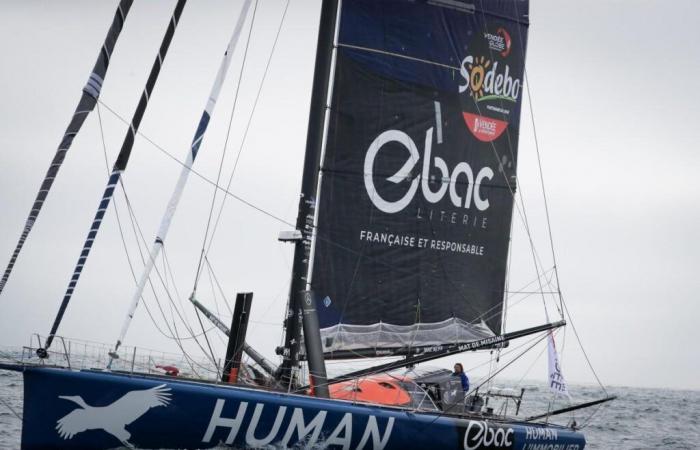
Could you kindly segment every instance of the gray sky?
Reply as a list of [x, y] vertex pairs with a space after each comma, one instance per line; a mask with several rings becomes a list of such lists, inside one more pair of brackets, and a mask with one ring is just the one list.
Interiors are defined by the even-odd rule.
[[[608, 384], [700, 389], [700, 360], [698, 348], [700, 240], [695, 235], [700, 225], [697, 137], [700, 68], [699, 31], [692, 19], [700, 14], [700, 5], [693, 1], [616, 0], [594, 2], [546, 1], [532, 2], [527, 66], [563, 293], [585, 347], [601, 379]], [[4, 1], [0, 5], [0, 146], [4, 149], [0, 161], [0, 263], [5, 267], [42, 178], [79, 97], [113, 15], [117, 1]], [[33, 332], [47, 334], [107, 179], [97, 114], [91, 115], [74, 144], [0, 301], [0, 345], [24, 345]], [[232, 192], [293, 223], [300, 181], [320, 1], [292, 0], [232, 185]], [[241, 2], [198, 0], [187, 5], [140, 131], [179, 158], [184, 159]], [[287, 227], [229, 198], [209, 258], [230, 301], [237, 291], [255, 291], [251, 342], [268, 356], [280, 341], [292, 249], [276, 242], [276, 235]], [[111, 344], [116, 338], [134, 287], [111, 207], [59, 333], [68, 336]], [[116, 48], [100, 99], [125, 117], [131, 118], [175, 1], [136, 1]], [[137, 139], [124, 182], [147, 242], [152, 240], [180, 167], [143, 139]], [[192, 176], [169, 236], [166, 251], [183, 302], [191, 291], [212, 195], [211, 186]], [[226, 184], [245, 129], [284, 6], [283, 0], [260, 1], [225, 160], [222, 184]], [[551, 265], [530, 114], [524, 107], [521, 128], [519, 177], [536, 245], [546, 265]], [[224, 144], [243, 52], [238, 51], [195, 169], [215, 180]], [[158, 333], [143, 309], [139, 309], [125, 344], [175, 351], [174, 343]], [[569, 326], [564, 340], [563, 369], [570, 382], [594, 382]], [[511, 287], [532, 280], [532, 262], [521, 223], [516, 219]], [[543, 322], [542, 300], [533, 296], [510, 309], [508, 330]], [[126, 126], [104, 109], [101, 110], [110, 166], [122, 142]], [[545, 379], [546, 357], [537, 358], [542, 346], [506, 373], [519, 378], [534, 364], [527, 377]], [[121, 192], [116, 199], [132, 257], [137, 253]], [[209, 280], [205, 273], [198, 292], [201, 301], [215, 307]], [[479, 365], [488, 355], [461, 355], [466, 368]], [[214, 337], [216, 350], [223, 355], [224, 342]], [[146, 302], [159, 317], [151, 295]], [[221, 316], [230, 315], [219, 298]], [[168, 302], [161, 289], [159, 297], [166, 309]]]

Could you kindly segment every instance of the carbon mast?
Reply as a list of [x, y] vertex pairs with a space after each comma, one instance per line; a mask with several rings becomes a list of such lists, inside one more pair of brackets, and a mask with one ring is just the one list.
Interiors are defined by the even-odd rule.
[[331, 92], [332, 74], [335, 63], [335, 55], [340, 6], [340, 0], [323, 0], [321, 9], [311, 101], [308, 125], [305, 157], [295, 234], [290, 240], [295, 243], [291, 285], [286, 316], [284, 323], [285, 329], [284, 345], [276, 350], [284, 357], [277, 376], [288, 389], [297, 382], [295, 372], [299, 365], [302, 318], [301, 302], [308, 287], [308, 275], [312, 266], [312, 249], [315, 232], [314, 224], [317, 201], [319, 175], [326, 134]]
[[21, 234], [0, 282], [0, 294], [2, 293], [24, 244], [36, 221], [55, 179], [75, 136], [78, 134], [85, 120], [96, 105], [107, 71], [112, 53], [122, 29], [128, 13], [134, 0], [121, 0], [118, 6], [104, 42], [101, 48], [96, 62], [86, 84], [83, 88], [79, 102], [40, 187]]
[[60, 324], [67, 307], [71, 299], [100, 227], [102, 221], [113, 196], [116, 186], [120, 180], [122, 172], [126, 169], [137, 132], [170, 45], [187, 0], [178, 0], [172, 15], [167, 29], [152, 67], [145, 87], [128, 129], [116, 161], [114, 165], [85, 242], [49, 334], [43, 348], [39, 348], [36, 352], [40, 358], [48, 358], [48, 351]]

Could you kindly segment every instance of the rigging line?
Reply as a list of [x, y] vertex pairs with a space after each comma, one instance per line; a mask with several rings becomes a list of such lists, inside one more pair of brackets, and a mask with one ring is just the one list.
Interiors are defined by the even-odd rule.
[[597, 415], [603, 408], [607, 408], [609, 407], [609, 403], [602, 403], [604, 404], [599, 404], [585, 420], [583, 424], [579, 427], [579, 429], [583, 429], [589, 426], [591, 422], [595, 415]]
[[[486, 310], [478, 316], [476, 316], [472, 321], [482, 320], [486, 321], [496, 317], [497, 314], [501, 314], [497, 310], [502, 304], [497, 304]], [[518, 299], [510, 304], [509, 307], [512, 308], [533, 295], [539, 294], [539, 291], [534, 291], [527, 294], [522, 297], [523, 298]], [[533, 280], [523, 287], [523, 289], [534, 283], [538, 281], [537, 279]], [[548, 273], [552, 271], [549, 268], [546, 272], [541, 274], [540, 278], [544, 277]], [[510, 298], [507, 298], [503, 303], [509, 303]]]
[[[167, 281], [167, 274], [169, 274], [178, 302], [183, 311], [186, 309], [183, 303], [182, 298], [179, 292], [172, 268], [165, 246], [163, 246], [162, 251], [164, 263], [167, 271], [166, 276]], [[183, 339], [195, 339], [213, 330], [216, 326], [212, 326], [208, 329], [200, 333], [195, 334], [190, 337], [180, 338]], [[192, 325], [188, 321], [189, 328], [193, 329]]]
[[[213, 272], [210, 264], [207, 258], [205, 256], [205, 261], [209, 280], [212, 294], [217, 312], [218, 317], [222, 317], [220, 310], [219, 305], [218, 297], [216, 293], [216, 287], [213, 276]], [[222, 337], [221, 333], [215, 333], [216, 337], [222, 344], [225, 348], [227, 346], [227, 342]], [[228, 307], [226, 299], [224, 297], [224, 304]], [[219, 293], [223, 296], [222, 292]]]
[[[138, 235], [137, 226], [138, 226], [132, 206], [124, 185], [122, 181], [120, 185], [125, 198], [132, 227], [132, 230], [137, 247], [142, 263], [145, 264], [145, 258]], [[169, 336], [162, 332], [155, 319], [147, 306], [146, 307], [147, 311], [154, 325], [166, 338], [174, 340], [177, 339], [172, 330], [168, 325], [166, 319], [166, 325], [170, 334]], [[158, 296], [152, 281], [148, 278], [149, 285], [157, 304], [158, 302]], [[132, 274], [136, 282], [138, 281], [132, 267]], [[126, 248], [126, 244], [124, 241], [124, 246], [128, 258], [128, 251]], [[144, 301], [144, 305], [146, 305], [145, 298]]]
[[[518, 289], [514, 291], [506, 291], [510, 294], [507, 298], [507, 301], [518, 295], [532, 294], [539, 293], [539, 291], [523, 291], [528, 288], [533, 284], [538, 282], [536, 277], [529, 282], [522, 286]], [[540, 277], [546, 277], [551, 273], [553, 269], [551, 268], [547, 269], [540, 274]]]
[[[559, 290], [560, 304], [561, 308], [563, 308], [563, 300], [560, 288], [554, 245], [553, 236], [546, 192], [540, 155], [539, 142], [534, 115], [534, 108], [532, 102], [532, 97], [530, 87], [530, 83], [526, 68], [524, 68], [524, 83], [526, 87], [526, 91], [528, 96], [528, 102], [533, 130], [533, 134], [536, 151], [540, 181], [547, 225], [548, 234], [557, 283], [557, 289]], [[522, 48], [522, 37], [521, 35], [519, 41]], [[517, 32], [521, 34], [519, 27]], [[515, 5], [516, 12], [517, 14], [517, 5]], [[563, 317], [563, 311], [561, 311]]]
[[346, 48], [357, 51], [364, 51], [370, 53], [374, 53], [382, 55], [390, 56], [411, 61], [432, 65], [450, 70], [457, 73], [461, 67], [452, 66], [421, 58], [418, 58], [394, 52], [349, 44], [338, 43], [336, 47]]
[[[214, 300], [214, 304], [217, 311], [217, 317], [222, 317], [220, 310], [219, 305], [218, 297], [216, 293], [216, 288], [215, 284], [213, 280], [211, 268], [206, 258], [205, 261], [209, 280], [212, 296]], [[218, 339], [223, 345], [225, 347], [228, 343], [222, 338], [221, 333], [214, 333]]]
[[[127, 206], [128, 206], [134, 234], [138, 247], [142, 262], [145, 263], [144, 253], [141, 246], [142, 244], [144, 249], [149, 248], [143, 234], [130, 201], [126, 196]], [[163, 279], [163, 277], [157, 267], [154, 267], [162, 286], [165, 288], [166, 293], [172, 303], [170, 292], [167, 287], [167, 283]], [[156, 302], [158, 302], [158, 296], [152, 282], [149, 276], [149, 283], [153, 292]], [[191, 326], [180, 316], [183, 323], [186, 327], [191, 328]], [[180, 295], [176, 288], [176, 294]], [[124, 191], [124, 187], [122, 184], [122, 188]], [[165, 248], [163, 248], [164, 254], [165, 252]], [[173, 278], [171, 272], [171, 278]]]
[[[503, 353], [504, 356], [514, 353], [531, 343], [537, 340], [539, 343], [542, 339], [539, 335], [535, 335], [516, 347], [510, 349]], [[375, 376], [376, 375], [390, 372], [397, 369], [386, 370], [378, 369], [378, 370], [368, 373], [356, 378], [345, 380], [344, 381], [360, 380]], [[402, 357], [386, 357], [372, 358], [360, 355], [358, 355], [358, 360], [367, 359], [371, 359], [376, 362], [385, 361], [399, 361]], [[481, 363], [466, 370], [468, 373], [482, 367], [489, 363], [488, 360], [487, 362]], [[346, 364], [346, 361], [328, 361], [329, 364]], [[341, 374], [336, 377], [341, 379], [345, 374]], [[327, 385], [335, 384], [339, 382], [328, 382]], [[298, 389], [291, 392], [302, 392]], [[528, 349], [523, 354], [530, 350]]]
[[[218, 380], [221, 376], [220, 368], [216, 359], [206, 332], [205, 331], [204, 337], [212, 359], [216, 368], [217, 378]], [[204, 333], [204, 328], [199, 311], [195, 307], [196, 316], [199, 322], [201, 328]]]
[[[550, 218], [549, 214], [544, 181], [541, 163], [538, 140], [535, 126], [534, 111], [532, 104], [532, 98], [529, 86], [529, 80], [528, 78], [527, 89], [528, 97], [537, 157], [545, 209], [549, 234], [551, 248], [559, 294], [562, 318], [566, 314], [572, 327], [575, 336], [588, 365], [604, 393], [607, 395], [607, 391], [598, 376], [584, 348], [566, 304], [561, 293], [553, 243]], [[522, 37], [521, 35], [519, 41], [522, 49]], [[527, 77], [527, 73], [524, 69], [524, 77]], [[520, 34], [520, 27], [517, 32]], [[517, 13], [517, 5], [514, 5], [516, 9]]]
[[[180, 341], [185, 340], [194, 340], [195, 342], [206, 355], [206, 352], [197, 339], [197, 335], [193, 332], [192, 328], [180, 313], [179, 309], [174, 308], [186, 329], [190, 334], [190, 338], [185, 338], [181, 337], [177, 329], [177, 325], [174, 321], [171, 328], [166, 315], [161, 305], [152, 282], [149, 277], [149, 283], [152, 289], [156, 303], [166, 325], [171, 334], [171, 339], [176, 342], [183, 354], [190, 363], [191, 368], [196, 374], [196, 371], [192, 365], [197, 365], [202, 367], [191, 358], [182, 345]], [[149, 244], [147, 244], [128, 197], [124, 197], [127, 199], [127, 205], [129, 209], [132, 226], [142, 260], [145, 264], [145, 259], [141, 250], [141, 241], [147, 250]], [[163, 279], [157, 267], [153, 267], [162, 285], [165, 286]], [[167, 296], [171, 303], [173, 302], [170, 292], [166, 289]], [[124, 190], [123, 183], [121, 188]], [[139, 242], [139, 236], [141, 239]]]
[[43, 348], [37, 349], [37, 355], [42, 359], [46, 358], [54, 338], [57, 333], [66, 311], [76, 289], [82, 272], [90, 253], [114, 193], [116, 186], [122, 174], [126, 170], [133, 147], [135, 134], [144, 116], [151, 95], [154, 89], [164, 61], [176, 30], [177, 24], [185, 7], [187, 0], [178, 0], [173, 12], [168, 26], [153, 64], [141, 96], [133, 115], [127, 132], [124, 138], [122, 146], [108, 180], [79, 256], [51, 327], [50, 331]]
[[[197, 374], [196, 370], [191, 359], [187, 354], [180, 342], [182, 340], [177, 332], [176, 324], [174, 323], [175, 332], [168, 322], [159, 300], [152, 282], [149, 277], [148, 283], [153, 293], [156, 304], [161, 313], [165, 324], [171, 336], [169, 336], [162, 332], [148, 306], [146, 302], [144, 301], [145, 308], [155, 327], [167, 338], [176, 342], [192, 371]], [[138, 225], [136, 221], [134, 212], [125, 190], [123, 183], [122, 186], [122, 190], [125, 195], [132, 226], [132, 230], [134, 234], [137, 246], [143, 264], [145, 264], [145, 259], [142, 251], [137, 229]], [[158, 272], [157, 267], [155, 272]], [[146, 247], [148, 246], [144, 243]]]
[[[254, 204], [240, 196], [224, 188], [213, 181], [193, 168], [187, 169], [193, 174], [205, 182], [213, 186], [225, 194], [235, 199], [245, 205], [283, 224], [293, 227], [296, 225]], [[141, 132], [138, 130], [137, 135], [141, 137], [173, 161], [181, 166], [185, 166], [185, 163], [180, 160]], [[119, 113], [100, 100], [99, 102], [110, 112], [122, 122], [128, 123]]]
[[[135, 283], [137, 283], [137, 279], [135, 271], [128, 248], [119, 212], [118, 203], [115, 201], [114, 205], [115, 215], [117, 222], [121, 240], [129, 268]], [[109, 174], [109, 165], [105, 135], [104, 130], [101, 113], [101, 106], [98, 102], [97, 107], [97, 113], [103, 151], [107, 171]], [[146, 306], [147, 311], [156, 329], [166, 338], [172, 338], [172, 336], [167, 336], [158, 325], [150, 311], [150, 309]], [[123, 182], [120, 185], [124, 197], [128, 199]], [[140, 247], [138, 241], [136, 242], [140, 253]], [[141, 253], [142, 262], [144, 262], [143, 254]], [[151, 289], [154, 289], [151, 283]], [[146, 304], [144, 299], [144, 305]]]
[[[509, 356], [522, 348], [540, 338], [536, 336], [532, 338], [517, 346], [502, 353], [501, 357]], [[485, 380], [480, 386], [486, 383], [490, 386], [496, 376], [501, 371], [496, 368], [496, 372], [492, 375], [489, 367], [489, 375]], [[480, 368], [491, 364], [490, 359], [489, 361], [478, 364], [469, 368], [464, 371], [466, 372], [472, 372]], [[528, 352], [531, 349], [527, 349], [522, 355], [518, 356], [518, 358]]]
[[[225, 140], [223, 150], [218, 169], [216, 181], [217, 186], [221, 178], [224, 163], [227, 152], [229, 139], [235, 112], [238, 100], [243, 73], [246, 65], [248, 52], [252, 34], [254, 28], [257, 9], [258, 4], [258, 0], [256, 0], [248, 33], [242, 62], [237, 83]], [[201, 272], [203, 257], [205, 253], [205, 248], [210, 227], [213, 213], [218, 192], [218, 190], [214, 189], [206, 226], [200, 255], [197, 266], [192, 293], [196, 292], [197, 286]]]
[[[273, 306], [277, 306], [280, 299], [284, 292], [288, 292], [290, 288], [291, 279], [292, 279], [291, 271], [287, 271], [291, 274], [283, 281], [282, 286], [271, 299], [263, 313], [261, 315], [262, 318], [266, 318]], [[280, 326], [280, 322], [277, 322], [276, 325]]]
[[[502, 173], [506, 185], [510, 192], [519, 215], [523, 221], [530, 245], [536, 272], [539, 276], [539, 268], [538, 263], [539, 257], [535, 248], [525, 208], [524, 199], [522, 193], [519, 196], [522, 209], [517, 206], [517, 197], [510, 184], [510, 181], [506, 178], [505, 169], [498, 170]], [[506, 135], [508, 138], [508, 149], [511, 156], [511, 160], [515, 163], [515, 156], [513, 150], [512, 140], [510, 134], [510, 130], [506, 129]], [[494, 143], [490, 142], [496, 161], [500, 164], [502, 160]], [[549, 322], [549, 314], [547, 308], [546, 300], [543, 293], [542, 300], [547, 320]], [[483, 9], [483, 0], [480, 0], [481, 6], [481, 12], [484, 24], [488, 23], [487, 22]], [[473, 98], [475, 106], [480, 116], [482, 115], [481, 110], [475, 98]], [[516, 184], [516, 188], [520, 189], [517, 173], [515, 178]], [[493, 50], [489, 49], [492, 59], [493, 57]], [[524, 56], [524, 50], [521, 45], [521, 50]], [[544, 289], [540, 282], [540, 290]], [[521, 28], [516, 27], [519, 33]], [[484, 27], [485, 32], [489, 30]], [[540, 265], [544, 267], [540, 261]]]
[[566, 327], [563, 332], [561, 349], [559, 353], [560, 360], [560, 364], [563, 368], [564, 364], [564, 355], [566, 343], [566, 335], [567, 337], [566, 331]]
[[[510, 222], [508, 240], [508, 251], [506, 269], [504, 300], [502, 319], [501, 330], [501, 334], [505, 331], [507, 323], [508, 301], [511, 277], [512, 257], [513, 241], [512, 237], [513, 233], [513, 221], [511, 220]], [[511, 210], [511, 216], [512, 214], [512, 208]]]
[[538, 165], [538, 169], [541, 187], [547, 225], [547, 229], [550, 245], [552, 259], [555, 270], [556, 286], [560, 300], [559, 311], [563, 318], [563, 311], [561, 310], [563, 301], [562, 296], [555, 250], [548, 203], [541, 160], [539, 144], [535, 123], [534, 112], [532, 101], [532, 97], [530, 89], [530, 82], [525, 68], [524, 70], [524, 78], [526, 90], [528, 97], [528, 102], [530, 113]]
[[[170, 334], [169, 336], [163, 332], [159, 326], [148, 305], [145, 299], [143, 303], [148, 315], [156, 329], [165, 337], [172, 340], [175, 340], [178, 346], [181, 350], [185, 359], [193, 373], [197, 374], [196, 370], [190, 361], [174, 332], [170, 327], [165, 318], [152, 282], [149, 278], [149, 285], [154, 295], [157, 304], [165, 320], [165, 324]], [[126, 199], [130, 218], [137, 246], [142, 262], [145, 263], [145, 261], [134, 223], [134, 218], [133, 211], [124, 186], [122, 182], [121, 185], [122, 191]], [[130, 261], [125, 240], [123, 240], [124, 248], [130, 263]], [[132, 266], [131, 271], [135, 281], [137, 284], [137, 279]]]
[[[506, 291], [507, 294], [519, 295], [526, 294], [556, 294], [559, 292], [555, 291]], [[543, 272], [542, 277], [546, 276]]]
[[[244, 150], [251, 124], [256, 111], [257, 107], [269, 70], [271, 63], [287, 13], [290, 2], [291, 1], [287, 0], [285, 6], [270, 53], [267, 60], [265, 69], [253, 105], [237, 154], [232, 171], [227, 184], [226, 190], [230, 189], [241, 156]], [[212, 234], [207, 245], [206, 253], [208, 255], [218, 228], [225, 205], [227, 197], [225, 195], [219, 210]]]
[[538, 354], [532, 363], [525, 372], [515, 385], [516, 388], [520, 386], [529, 373], [534, 367], [547, 349], [547, 348], [548, 347], [544, 346], [543, 347]]
[[[191, 172], [205, 182], [215, 187], [227, 195], [233, 198], [255, 210], [281, 223], [295, 228], [295, 225], [288, 221], [250, 202], [217, 184], [193, 168], [188, 168]], [[185, 166], [185, 164], [165, 149], [140, 131], [137, 134], [166, 156], [181, 166]], [[322, 234], [318, 234], [317, 238], [326, 241], [331, 245], [335, 246], [345, 251], [358, 254], [359, 252], [350, 248], [337, 243], [327, 238]], [[103, 106], [118, 119], [126, 123], [128, 123], [120, 114], [103, 102], [99, 101]], [[369, 258], [382, 264], [391, 267], [395, 270], [401, 270], [392, 264], [383, 261], [376, 257], [369, 257], [362, 255], [366, 258]]]
[[221, 311], [219, 305], [218, 297], [216, 293], [216, 289], [215, 284], [212, 277], [210, 267], [208, 263], [207, 265], [208, 260], [205, 260], [205, 266], [204, 266], [207, 270], [208, 277], [211, 290], [212, 297], [214, 301], [214, 304], [218, 318], [222, 316]]
[[169, 276], [177, 299], [180, 306], [184, 311], [185, 308], [181, 296], [177, 287], [176, 279], [173, 272], [172, 265], [169, 260], [165, 246], [163, 246], [162, 250], [164, 265], [166, 272], [166, 281], [169, 274]]
[[[475, 392], [484, 385], [497, 375], [503, 371], [512, 364], [518, 360], [527, 353], [546, 337], [549, 334], [546, 332], [535, 341], [535, 342], [493, 374], [493, 376], [488, 378], [480, 383], [474, 388], [471, 388], [469, 392], [465, 394], [465, 397]], [[450, 411], [457, 404], [453, 404], [447, 409], [442, 411], [430, 422], [424, 425], [423, 428], [430, 426], [436, 421]]]
[[[259, 212], [281, 223], [294, 227], [295, 225], [284, 219], [257, 206], [217, 184], [192, 168], [187, 169], [204, 181], [216, 187], [217, 189]], [[136, 133], [152, 145], [171, 159], [184, 167], [182, 162], [162, 147], [146, 136], [141, 132]], [[327, 238], [321, 234], [317, 234], [317, 238], [325, 241], [332, 245], [349, 252], [359, 254], [361, 253], [337, 243]], [[379, 258], [375, 257], [369, 257], [369, 258], [395, 270], [400, 270], [397, 266], [383, 261]], [[101, 102], [103, 106], [119, 119], [124, 120], [119, 114], [103, 102]], [[368, 256], [362, 255], [366, 258]]]
[[[528, 352], [539, 342], [542, 340], [542, 336], [536, 336], [523, 343], [516, 347], [504, 352], [504, 356], [514, 353], [522, 348], [535, 341], [537, 341], [531, 346], [519, 355], [512, 361], [510, 361], [508, 365], [512, 364], [514, 362]], [[470, 393], [475, 391], [485, 384], [491, 381], [500, 372], [508, 366], [506, 364], [502, 369], [495, 373], [491, 376], [486, 377], [482, 383], [476, 388], [471, 390]], [[490, 361], [486, 361], [488, 362], [481, 363], [466, 370], [466, 372], [471, 372], [488, 364], [490, 364]], [[376, 375], [381, 372], [377, 371], [379, 372], [368, 374], [357, 379], [362, 379]]]
[[0, 281], [0, 295], [7, 282], [19, 255], [38, 217], [67, 154], [75, 137], [81, 129], [87, 117], [93, 109], [100, 94], [104, 80], [107, 74], [111, 54], [115, 47], [132, 4], [134, 0], [120, 0], [104, 42], [101, 47], [89, 78], [82, 90], [80, 99], [52, 159], [51, 163], [42, 181], [17, 243]]
[[21, 421], [23, 421], [23, 419], [21, 415], [6, 401], [1, 397], [0, 396], [0, 401], [15, 417]]
[[207, 265], [219, 291], [229, 312], [229, 314], [233, 315], [233, 311], [228, 300], [224, 291], [215, 273], [207, 256], [205, 254], [205, 261]]
[[[575, 326], [570, 313], [567, 305], [565, 301], [561, 301], [565, 312], [573, 331], [580, 348], [590, 369], [604, 393], [608, 396], [608, 392], [598, 376], [584, 348], [577, 330]], [[563, 299], [563, 295], [561, 298]]]
[[165, 211], [161, 219], [159, 229], [155, 239], [152, 244], [146, 264], [139, 279], [138, 285], [131, 299], [126, 316], [122, 323], [121, 329], [114, 346], [115, 352], [123, 342], [127, 333], [136, 310], [141, 299], [141, 294], [156, 263], [157, 258], [161, 251], [171, 225], [176, 210], [181, 198], [190, 174], [189, 168], [194, 162], [209, 124], [210, 118], [213, 113], [241, 32], [244, 27], [248, 9], [253, 0], [245, 0], [230, 39], [220, 63], [204, 109], [200, 117], [191, 145], [186, 154], [186, 165], [181, 171]]

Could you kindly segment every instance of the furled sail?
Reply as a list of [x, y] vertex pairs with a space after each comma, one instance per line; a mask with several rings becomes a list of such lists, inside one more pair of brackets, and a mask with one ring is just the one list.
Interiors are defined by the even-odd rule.
[[355, 0], [342, 2], [325, 151], [322, 162], [311, 285], [321, 300], [318, 309], [325, 353], [348, 351], [377, 355], [406, 352], [413, 348], [469, 341], [500, 333], [515, 176], [528, 18], [528, 0], [504, 0], [470, 3], [454, 0]]
[[79, 133], [86, 118], [96, 105], [107, 71], [111, 56], [132, 4], [134, 0], [120, 0], [112, 22], [95, 64], [87, 82], [82, 91], [79, 102], [43, 180], [21, 234], [0, 282], [0, 294], [2, 293], [24, 244], [36, 221], [55, 179], [75, 136]]
[[55, 337], [65, 312], [74, 292], [112, 198], [117, 185], [120, 181], [122, 173], [126, 170], [133, 146], [135, 138], [144, 115], [163, 64], [187, 0], [178, 0], [175, 6], [156, 58], [152, 66], [145, 86], [116, 160], [114, 164], [100, 202], [76, 265], [46, 341], [43, 348], [39, 348], [36, 352], [39, 357], [44, 358], [48, 357], [48, 351]]

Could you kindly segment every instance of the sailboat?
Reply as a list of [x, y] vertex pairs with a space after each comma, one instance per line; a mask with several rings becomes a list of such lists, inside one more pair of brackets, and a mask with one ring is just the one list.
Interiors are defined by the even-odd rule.
[[[59, 328], [122, 173], [126, 170], [133, 143], [187, 0], [178, 0], [152, 69], [49, 335], [35, 348], [39, 362], [0, 363], [0, 369], [22, 371], [25, 381], [22, 449], [194, 448], [230, 447], [234, 448], [453, 449], [583, 449], [587, 440], [574, 424], [567, 427], [547, 422], [558, 410], [526, 418], [493, 413], [476, 392], [462, 392], [449, 370], [415, 370], [400, 375], [395, 371], [468, 351], [505, 348], [512, 340], [532, 335], [550, 339], [551, 386], [566, 394], [551, 332], [565, 325], [564, 319], [508, 333], [503, 328], [505, 286], [515, 190], [520, 112], [522, 103], [529, 8], [528, 0], [323, 0], [297, 223], [278, 237], [295, 248], [283, 344], [277, 350], [282, 363], [275, 367], [245, 341], [252, 293], [239, 293], [230, 328], [192, 294], [190, 302], [230, 339], [222, 372], [215, 381], [180, 375], [176, 367], [164, 366], [164, 375], [116, 368], [121, 348], [195, 160], [252, 1], [245, 0], [177, 184], [153, 243], [123, 326], [104, 367], [76, 369], [62, 364], [57, 346]], [[109, 57], [132, 2], [121, 0], [105, 46], [83, 95], [94, 107]], [[325, 364], [329, 360], [390, 357], [394, 360], [329, 378]], [[50, 188], [49, 182], [34, 208], [0, 286], [5, 284]], [[262, 370], [240, 364], [244, 351]], [[608, 401], [604, 399], [566, 408], [572, 410]], [[302, 379], [302, 365], [308, 365], [308, 380]], [[58, 165], [47, 176], [55, 178]], [[70, 138], [79, 131], [69, 127]]]

